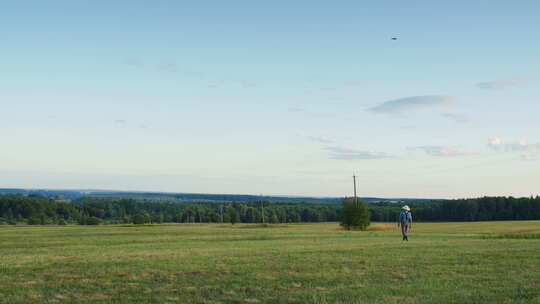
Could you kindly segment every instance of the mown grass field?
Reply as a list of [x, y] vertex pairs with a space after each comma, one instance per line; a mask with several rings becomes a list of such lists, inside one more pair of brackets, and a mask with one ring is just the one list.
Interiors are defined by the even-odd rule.
[[364, 232], [339, 230], [337, 223], [279, 225], [264, 227], [255, 225], [181, 224], [138, 226], [8, 226], [0, 226], [0, 303], [540, 303], [540, 221], [524, 222], [418, 223], [413, 226], [409, 242], [402, 242], [397, 227], [375, 226], [374, 230]]

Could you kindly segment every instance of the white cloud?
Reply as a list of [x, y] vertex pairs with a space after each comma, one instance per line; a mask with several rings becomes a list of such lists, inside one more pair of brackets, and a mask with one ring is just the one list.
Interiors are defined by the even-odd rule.
[[345, 160], [374, 159], [391, 158], [392, 156], [386, 153], [368, 150], [360, 150], [348, 148], [338, 147], [325, 147], [324, 149], [330, 152], [330, 159]]
[[456, 98], [452, 96], [432, 95], [428, 95], [424, 96], [415, 96], [404, 98], [387, 101], [377, 106], [373, 107], [367, 110], [375, 113], [394, 114], [398, 114], [412, 110], [430, 107], [455, 103]]
[[488, 146], [491, 148], [495, 149], [499, 149], [502, 145], [502, 140], [500, 138], [496, 137], [492, 137], [488, 138]]
[[431, 156], [448, 157], [463, 156], [472, 154], [471, 152], [467, 151], [462, 148], [455, 146], [446, 146], [429, 145], [425, 146], [420, 146], [407, 148], [410, 150], [420, 150]]
[[527, 82], [527, 79], [523, 77], [514, 77], [514, 78], [498, 80], [483, 82], [478, 83], [477, 86], [478, 87], [482, 89], [493, 90], [502, 90], [514, 87], [519, 86]]

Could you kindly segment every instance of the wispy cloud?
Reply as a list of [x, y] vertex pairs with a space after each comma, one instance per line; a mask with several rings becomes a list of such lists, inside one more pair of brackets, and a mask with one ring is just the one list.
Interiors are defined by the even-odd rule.
[[520, 159], [529, 161], [538, 159], [540, 155], [540, 143], [529, 143], [524, 140], [508, 141], [504, 141], [497, 137], [489, 137], [488, 140], [488, 147], [494, 151], [499, 152], [511, 152], [520, 154]]
[[290, 112], [304, 112], [305, 110], [305, 108], [297, 107], [289, 107], [288, 110]]
[[321, 143], [333, 143], [334, 141], [326, 137], [322, 136], [307, 136], [307, 138], [313, 141]]
[[540, 143], [529, 143], [525, 140], [522, 139], [520, 140], [504, 142], [498, 137], [489, 137], [488, 140], [488, 147], [494, 150], [499, 151], [514, 152], [518, 152], [536, 150], [540, 149]]
[[253, 88], [257, 86], [257, 84], [252, 82], [242, 82], [242, 87], [245, 88]]
[[498, 80], [483, 82], [477, 83], [477, 87], [482, 89], [493, 90], [502, 90], [507, 89], [525, 84], [527, 82], [527, 78], [521, 77], [514, 77], [514, 78]]
[[412, 151], [416, 150], [420, 150], [431, 156], [446, 157], [450, 157], [470, 155], [472, 153], [460, 147], [454, 146], [444, 146], [430, 145], [425, 146], [421, 146], [411, 147], [407, 148]]
[[116, 119], [114, 122], [114, 123], [119, 124], [124, 124], [128, 121], [121, 119]]
[[133, 58], [129, 58], [124, 60], [124, 64], [125, 64], [132, 67], [136, 68], [140, 68], [144, 66], [143, 62], [138, 59]]
[[331, 159], [342, 160], [361, 160], [376, 159], [391, 158], [392, 156], [386, 153], [368, 150], [360, 150], [348, 148], [338, 147], [326, 147], [322, 149], [329, 151]]
[[467, 123], [472, 122], [472, 120], [469, 116], [462, 114], [449, 113], [445, 113], [441, 116], [447, 118], [459, 123]]
[[206, 78], [207, 75], [203, 72], [197, 71], [187, 68], [178, 69], [184, 76], [195, 79], [202, 79]]
[[[208, 77], [204, 72], [196, 71], [186, 67], [180, 66], [173, 61], [164, 61], [160, 63], [148, 63], [149, 66], [155, 66], [156, 69], [161, 71], [175, 73], [180, 73], [185, 76], [190, 78], [197, 79], [204, 79]], [[144, 62], [138, 59], [134, 58], [128, 58], [123, 61], [123, 63], [134, 68], [142, 68], [146, 65]], [[244, 83], [244, 87], [248, 87], [251, 86], [251, 83]]]
[[172, 62], [164, 62], [160, 64], [156, 67], [160, 70], [168, 72], [173, 72], [173, 73], [178, 71], [178, 67], [176, 63]]
[[350, 86], [363, 86], [367, 83], [355, 81], [350, 81], [352, 82], [346, 82], [345, 85]]
[[520, 155], [520, 160], [525, 161], [535, 161], [539, 159], [539, 153], [525, 153]]
[[331, 96], [333, 97], [328, 97], [328, 100], [335, 101], [341, 101], [345, 100], [345, 98], [340, 96]]
[[367, 110], [375, 113], [392, 114], [400, 114], [409, 111], [436, 106], [445, 105], [455, 103], [456, 98], [452, 96], [434, 95], [427, 95], [425, 96], [415, 96], [404, 98], [387, 101], [377, 106], [373, 107]]

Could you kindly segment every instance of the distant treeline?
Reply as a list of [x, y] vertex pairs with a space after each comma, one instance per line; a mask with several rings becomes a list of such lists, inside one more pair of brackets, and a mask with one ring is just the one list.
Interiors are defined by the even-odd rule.
[[[481, 221], [504, 220], [540, 220], [540, 196], [526, 198], [502, 197], [486, 197], [470, 199], [462, 199], [427, 202], [408, 202], [407, 204], [411, 209], [414, 221]], [[380, 202], [378, 203], [370, 203], [369, 206], [372, 221], [396, 221], [400, 211], [402, 204]]]
[[310, 222], [340, 221], [341, 209], [339, 204], [293, 203], [271, 203], [267, 201], [261, 201], [241, 203], [204, 203], [184, 204], [161, 202], [140, 202], [130, 199], [124, 199], [116, 201], [92, 198], [83, 198], [70, 202], [59, 202], [49, 199], [37, 197], [13, 196], [0, 196], [0, 222], [7, 223], [27, 222], [31, 224], [50, 224], [75, 222], [82, 224], [95, 224], [100, 222], [115, 223], [158, 223], [167, 222], [188, 223], [211, 222], [244, 223], [277, 223]]
[[232, 202], [247, 203], [257, 201], [264, 201], [284, 203], [340, 203], [342, 199], [334, 197], [321, 198], [309, 197], [290, 197], [245, 195], [235, 194], [210, 194], [176, 193], [142, 193], [105, 192], [101, 193], [93, 193], [87, 196], [89, 198], [96, 198], [113, 200], [126, 199], [132, 199], [138, 201], [182, 203], [199, 203], [203, 202], [214, 203], [228, 203]]
[[81, 214], [78, 208], [69, 202], [60, 202], [50, 199], [43, 198], [37, 195], [21, 196], [23, 195], [2, 195], [0, 198], [0, 224], [15, 224], [25, 222], [29, 224], [65, 224], [69, 221], [74, 221], [80, 218]]
[[[68, 202], [59, 201], [34, 195], [27, 196], [17, 195], [2, 195], [0, 199], [0, 224], [15, 224], [19, 223], [38, 224], [62, 224], [71, 223], [88, 224], [111, 223], [159, 223], [166, 222], [189, 223], [209, 222], [246, 223], [259, 223], [263, 221], [267, 223], [283, 223], [341, 221], [341, 204], [305, 203], [280, 203], [265, 201], [222, 203], [202, 203], [183, 204], [164, 202], [140, 202], [130, 199], [115, 200], [92, 198], [83, 198]], [[535, 198], [491, 197], [425, 202], [407, 202], [413, 213], [414, 221], [476, 221], [499, 220], [540, 220], [540, 196]], [[371, 221], [388, 222], [396, 222], [402, 203], [381, 202], [368, 204], [370, 212]]]

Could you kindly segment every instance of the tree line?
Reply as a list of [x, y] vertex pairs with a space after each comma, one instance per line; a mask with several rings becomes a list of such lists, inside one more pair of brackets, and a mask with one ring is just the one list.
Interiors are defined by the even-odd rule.
[[207, 202], [184, 204], [164, 202], [138, 202], [132, 199], [111, 200], [91, 198], [84, 198], [68, 202], [59, 202], [49, 199], [38, 197], [14, 196], [0, 196], [0, 223], [17, 224], [15, 223], [44, 224], [73, 223], [86, 224], [113, 223], [134, 223], [138, 224], [171, 222], [182, 223], [262, 223], [286, 223], [340, 221], [341, 211], [338, 205], [332, 204], [310, 203], [272, 203], [268, 201], [263, 201], [226, 203], [220, 204]]
[[[426, 202], [413, 202], [407, 203], [411, 209], [415, 221], [484, 221], [507, 220], [540, 220], [540, 196], [526, 198], [502, 197], [485, 197], [469, 199], [461, 199]], [[369, 206], [372, 221], [387, 222], [391, 222], [396, 221], [402, 206], [394, 203], [382, 202], [378, 203], [370, 203]]]
[[[204, 202], [184, 204], [164, 202], [140, 202], [130, 199], [113, 200], [107, 199], [83, 198], [67, 202], [59, 201], [38, 196], [0, 195], [0, 224], [15, 224], [19, 223], [36, 224], [64, 224], [71, 223], [88, 224], [111, 223], [161, 223], [165, 222], [188, 223], [262, 223], [336, 222], [342, 221], [343, 213], [342, 204], [315, 203], [293, 203], [271, 202], [266, 200], [247, 202], [219, 203]], [[477, 221], [500, 220], [540, 220], [540, 196], [527, 198], [499, 197], [489, 197], [426, 202], [406, 202], [411, 208], [415, 221]], [[370, 220], [378, 222], [396, 222], [402, 203], [379, 202], [365, 204], [369, 207]]]

